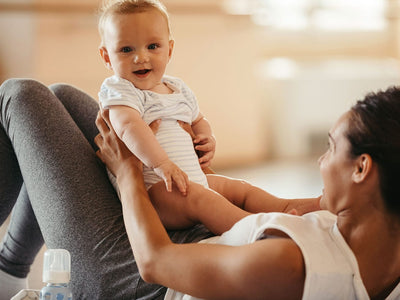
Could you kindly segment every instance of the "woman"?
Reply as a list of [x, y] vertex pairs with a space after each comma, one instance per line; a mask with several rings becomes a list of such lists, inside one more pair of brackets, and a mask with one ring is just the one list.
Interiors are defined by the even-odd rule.
[[[9, 80], [0, 87], [1, 124], [5, 131], [0, 131], [0, 159], [7, 164], [0, 173], [1, 216], [5, 215], [3, 208], [12, 207], [22, 183], [19, 169], [22, 173], [24, 185], [16, 205], [23, 208], [13, 214], [12, 227], [0, 255], [0, 270], [11, 273], [17, 265], [27, 267], [12, 277], [22, 277], [29, 267], [29, 258], [32, 254], [33, 245], [42, 242], [36, 239], [27, 239], [25, 227], [32, 226], [35, 220], [27, 207], [30, 202], [47, 245], [51, 248], [65, 248], [72, 253], [72, 281], [75, 299], [164, 299], [165, 288], [157, 284], [147, 284], [140, 279], [124, 227], [120, 203], [107, 179], [103, 166], [96, 161], [94, 152], [87, 140], [91, 141], [97, 130], [92, 126], [97, 110], [97, 103], [81, 92], [68, 86], [52, 86], [53, 93], [40, 83], [29, 80]], [[326, 296], [322, 282], [326, 279], [331, 284], [330, 278], [318, 276], [318, 265], [311, 265], [313, 273], [309, 273], [309, 263], [315, 261], [313, 257], [302, 251], [290, 238], [265, 239], [239, 247], [199, 244], [175, 245], [170, 242], [145, 194], [136, 160], [122, 149], [121, 155], [116, 160], [111, 147], [105, 147], [104, 141], [115, 143], [115, 136], [98, 120], [104, 139], [97, 138], [97, 142], [102, 146], [101, 156], [117, 176], [121, 189], [124, 217], [133, 249], [144, 278], [191, 294], [213, 298], [235, 298], [230, 296], [230, 290], [234, 291], [237, 298], [279, 298], [301, 296], [303, 288], [306, 298], [319, 294], [308, 287], [320, 286]], [[379, 270], [374, 272], [360, 264], [362, 279], [370, 279], [366, 286], [370, 295], [394, 287], [399, 277], [399, 237], [399, 211], [391, 213], [386, 209], [379, 209], [382, 215], [366, 228], [379, 232], [379, 242], [387, 247], [379, 252]], [[196, 226], [190, 230], [168, 233], [173, 242], [195, 242], [211, 235], [202, 226]], [[327, 184], [337, 182], [326, 179], [330, 174], [336, 181], [340, 176], [331, 167], [332, 172], [323, 177], [327, 182], [324, 203], [336, 203], [349, 193], [352, 187], [338, 189]], [[381, 205], [386, 198], [378, 194], [376, 170], [367, 173], [376, 180], [368, 184], [362, 180], [360, 184], [368, 186], [360, 192], [370, 200], [373, 190], [379, 197], [372, 202]], [[277, 218], [313, 230], [314, 215], [307, 215], [303, 218], [278, 214], [271, 214]], [[232, 230], [239, 231], [253, 221], [253, 216], [238, 223]], [[378, 288], [372, 286], [370, 276], [383, 273], [382, 269], [389, 271], [376, 280]], [[261, 268], [269, 271], [266, 277], [253, 277]], [[266, 235], [282, 236], [283, 227], [279, 231], [267, 230]], [[357, 247], [352, 248], [357, 258], [366, 258]], [[343, 289], [341, 284], [340, 290], [335, 287], [332, 297], [337, 299]], [[336, 272], [336, 280], [348, 279], [347, 274]], [[332, 216], [326, 214], [324, 225], [334, 223]], [[218, 241], [231, 243], [229, 233]], [[348, 231], [342, 235], [353, 237], [361, 233]], [[321, 258], [332, 261], [335, 257], [328, 253]], [[234, 242], [239, 245], [249, 240], [245, 238]], [[389, 248], [386, 236], [393, 234]], [[320, 237], [325, 238], [330, 235], [321, 230]], [[371, 257], [378, 256], [368, 247]], [[382, 258], [392, 259], [389, 266]], [[351, 182], [351, 178], [343, 177], [343, 182]], [[19, 211], [25, 212], [27, 217], [21, 218]], [[254, 238], [263, 238], [264, 230]], [[320, 244], [313, 241], [311, 249]], [[356, 218], [354, 224], [364, 224]], [[26, 261], [21, 254], [30, 255]], [[354, 199], [360, 201], [361, 197], [356, 194]], [[255, 216], [263, 220], [265, 214]], [[399, 151], [392, 145], [388, 149]], [[392, 113], [395, 117], [399, 115], [398, 111]], [[17, 226], [22, 230], [13, 232]], [[309, 281], [318, 283], [310, 286]], [[246, 273], [246, 266], [252, 270]], [[276, 284], [281, 285], [277, 291]]]
[[[98, 155], [115, 174], [120, 187], [125, 225], [140, 272], [146, 281], [164, 285], [186, 294], [209, 299], [301, 299], [400, 299], [400, 193], [397, 186], [400, 163], [400, 89], [392, 88], [384, 92], [369, 95], [341, 117], [329, 132], [329, 148], [319, 161], [325, 189], [320, 204], [336, 216], [324, 211], [307, 214], [301, 217], [282, 214], [262, 214], [249, 216], [236, 223], [232, 229], [209, 243], [180, 245], [171, 243], [144, 188], [140, 163], [117, 139], [105, 111], [97, 120], [101, 136], [95, 139], [100, 148]], [[169, 290], [166, 299], [181, 299], [183, 294]]]
[[[54, 85], [49, 88], [34, 80], [12, 79], [3, 83], [0, 88], [0, 159], [1, 163], [0, 182], [0, 224], [2, 224], [14, 206], [9, 228], [0, 247], [0, 299], [8, 299], [26, 286], [26, 279], [32, 263], [44, 240], [48, 248], [63, 248], [70, 251], [72, 259], [72, 278], [71, 282], [75, 299], [163, 299], [167, 289], [161, 285], [145, 283], [140, 277], [125, 229], [122, 213], [121, 203], [109, 181], [103, 164], [96, 158], [94, 138], [98, 132], [95, 122], [99, 104], [93, 99], [75, 88], [65, 85]], [[196, 242], [213, 235], [202, 226], [198, 225], [186, 230], [168, 232], [171, 240], [177, 243]], [[282, 207], [287, 201], [271, 196], [270, 201], [278, 203], [277, 207]]]

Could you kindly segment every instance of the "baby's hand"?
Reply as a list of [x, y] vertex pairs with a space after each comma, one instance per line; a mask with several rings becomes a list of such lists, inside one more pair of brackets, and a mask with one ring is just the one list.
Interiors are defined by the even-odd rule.
[[172, 183], [174, 182], [181, 193], [185, 196], [187, 195], [187, 191], [189, 184], [189, 180], [187, 174], [184, 172], [176, 165], [170, 160], [166, 160], [154, 168], [155, 173], [163, 179], [166, 185], [167, 192], [172, 192]]
[[195, 138], [193, 142], [195, 146], [195, 150], [199, 153], [199, 162], [201, 166], [203, 169], [208, 167], [211, 165], [211, 161], [214, 156], [216, 147], [216, 141], [214, 137], [212, 136], [202, 134], [198, 134]]

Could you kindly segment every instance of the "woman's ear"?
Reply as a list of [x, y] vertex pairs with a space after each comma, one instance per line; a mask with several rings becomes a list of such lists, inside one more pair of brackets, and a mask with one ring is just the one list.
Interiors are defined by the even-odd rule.
[[362, 154], [356, 159], [354, 171], [352, 176], [352, 180], [356, 183], [360, 183], [365, 180], [368, 175], [370, 174], [372, 167], [372, 159], [370, 155], [368, 154]]
[[100, 54], [105, 65], [108, 69], [112, 70], [112, 66], [110, 60], [107, 49], [103, 46], [104, 47], [100, 47], [99, 50]]

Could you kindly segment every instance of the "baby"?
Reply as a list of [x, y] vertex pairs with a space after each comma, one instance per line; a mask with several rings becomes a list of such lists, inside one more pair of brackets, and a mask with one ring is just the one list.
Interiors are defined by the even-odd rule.
[[[100, 53], [105, 65], [115, 73], [103, 82], [99, 95], [100, 104], [109, 110], [110, 121], [115, 131], [131, 152], [135, 154], [144, 164], [144, 180], [150, 196], [165, 226], [170, 229], [183, 228], [198, 222], [207, 223], [207, 218], [218, 218], [207, 213], [204, 220], [192, 220], [190, 211], [197, 210], [206, 205], [208, 212], [211, 204], [220, 212], [226, 207], [234, 204], [253, 211], [283, 210], [273, 196], [244, 182], [217, 175], [205, 175], [201, 168], [208, 167], [214, 155], [216, 143], [210, 125], [201, 113], [195, 96], [181, 79], [165, 75], [166, 67], [171, 57], [174, 45], [171, 35], [168, 15], [164, 6], [157, 0], [117, 0], [104, 7], [99, 23], [99, 31], [102, 39]], [[180, 125], [178, 121], [189, 123], [195, 136], [194, 140]], [[160, 119], [157, 131], [154, 135], [148, 124]], [[229, 217], [242, 218], [243, 214], [239, 213]], [[200, 159], [196, 154], [196, 150], [201, 151]], [[173, 185], [181, 192], [173, 192]], [[245, 204], [254, 203], [251, 208]]]
[[[187, 86], [179, 79], [164, 75], [167, 64], [171, 58], [174, 42], [171, 37], [167, 12], [162, 4], [156, 1], [118, 1], [104, 10], [99, 25], [102, 38], [100, 53], [107, 67], [113, 70], [116, 75], [104, 80], [99, 96], [102, 106], [111, 108], [110, 115], [113, 127], [128, 147], [145, 164], [144, 175], [147, 188], [160, 181], [160, 177], [165, 181], [168, 191], [171, 191], [173, 181], [183, 194], [186, 194], [189, 182], [188, 178], [207, 187], [207, 181], [199, 163], [208, 164], [214, 153], [215, 141], [209, 124], [200, 112], [195, 96]], [[182, 130], [177, 121], [181, 120], [190, 124], [196, 136], [197, 150], [204, 151], [208, 149], [207, 153], [198, 160], [191, 137]], [[158, 119], [162, 119], [156, 138], [147, 125]]]

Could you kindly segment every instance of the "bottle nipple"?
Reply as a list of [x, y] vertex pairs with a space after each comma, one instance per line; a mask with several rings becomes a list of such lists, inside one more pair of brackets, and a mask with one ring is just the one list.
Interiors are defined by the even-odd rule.
[[71, 261], [70, 254], [67, 250], [63, 249], [49, 249], [44, 253], [43, 272], [43, 282], [50, 283], [67, 283], [70, 281]]

